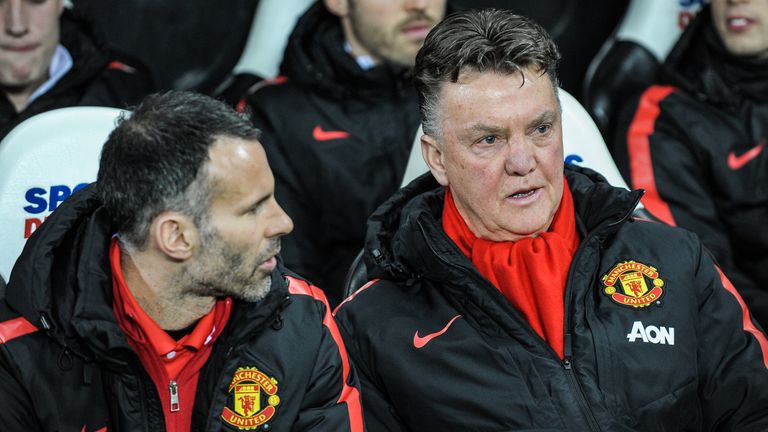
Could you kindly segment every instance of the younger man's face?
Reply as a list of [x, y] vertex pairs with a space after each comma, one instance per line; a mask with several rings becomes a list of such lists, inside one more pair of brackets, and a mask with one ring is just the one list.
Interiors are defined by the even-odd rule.
[[729, 52], [737, 56], [755, 56], [768, 59], [768, 0], [744, 0], [736, 2], [729, 0], [712, 0], [712, 19], [719, 35]]
[[407, 66], [414, 64], [416, 54], [423, 44], [427, 34], [445, 15], [446, 0], [346, 0], [348, 13], [342, 20], [347, 20], [346, 37], [352, 46], [354, 55], [367, 54], [377, 62], [387, 62]]
[[63, 0], [0, 0], [0, 85], [8, 90], [18, 89], [22, 90], [28, 87], [40, 85], [47, 79], [49, 66], [60, 37], [59, 18], [63, 10]]

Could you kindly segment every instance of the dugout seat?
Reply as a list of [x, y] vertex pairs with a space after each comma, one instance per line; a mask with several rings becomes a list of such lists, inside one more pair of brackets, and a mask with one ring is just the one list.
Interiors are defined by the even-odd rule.
[[7, 281], [13, 266], [23, 247], [26, 240], [54, 209], [73, 192], [96, 180], [101, 149], [109, 134], [114, 129], [116, 119], [125, 112], [116, 108], [98, 107], [68, 107], [45, 112], [28, 119], [13, 129], [0, 143], [0, 245], [0, 277]]
[[630, 100], [654, 82], [661, 64], [690, 20], [695, 16], [705, 0], [632, 0], [624, 16], [615, 33], [608, 39], [590, 64], [585, 77], [583, 101], [586, 108], [595, 121], [602, 134], [609, 143], [615, 134], [616, 118], [624, 103]]
[[260, 0], [254, 15], [246, 43], [238, 61], [231, 73], [215, 92], [216, 96], [235, 107], [247, 95], [254, 91], [253, 87], [265, 79], [272, 79], [278, 75], [280, 66], [289, 37], [297, 21], [306, 10], [313, 4], [315, 0]]

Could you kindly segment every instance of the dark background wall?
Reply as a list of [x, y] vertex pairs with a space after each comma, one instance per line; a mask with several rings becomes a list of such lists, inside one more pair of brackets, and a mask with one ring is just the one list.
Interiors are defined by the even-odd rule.
[[562, 61], [560, 67], [560, 77], [563, 88], [580, 100], [582, 96], [584, 76], [589, 65], [606, 39], [610, 36], [626, 10], [630, 0], [453, 0], [453, 4], [460, 8], [474, 8], [495, 7], [508, 8], [516, 13], [530, 17], [546, 28], [558, 45], [562, 54]]
[[159, 86], [165, 89], [196, 89], [206, 93], [211, 93], [235, 65], [244, 46], [258, 0], [73, 0], [75, 9], [95, 21], [108, 41], [117, 48], [143, 61], [152, 71]]
[[[74, 0], [75, 7], [84, 14], [96, 21], [109, 41], [118, 48], [142, 60], [149, 66], [161, 88], [194, 89], [207, 93], [213, 92], [235, 65], [244, 46], [258, 0]], [[558, 44], [563, 54], [560, 75], [563, 87], [575, 96], [581, 99], [584, 75], [590, 62], [622, 17], [629, 0], [453, 0], [452, 4], [459, 9], [490, 7], [508, 8], [518, 13], [529, 16], [547, 28]]]

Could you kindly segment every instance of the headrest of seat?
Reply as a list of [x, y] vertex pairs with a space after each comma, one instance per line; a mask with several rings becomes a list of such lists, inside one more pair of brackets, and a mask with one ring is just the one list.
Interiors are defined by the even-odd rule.
[[233, 74], [251, 74], [266, 78], [274, 78], [279, 72], [279, 68], [288, 39], [299, 17], [313, 4], [314, 0], [261, 0], [258, 4], [245, 46], [240, 58], [233, 70]]
[[585, 78], [584, 91], [585, 106], [596, 122], [604, 137], [610, 141], [613, 137], [614, 122], [619, 106], [624, 102], [654, 82], [659, 66], [676, 42], [687, 24], [702, 6], [705, 0], [633, 0], [615, 33], [603, 46], [591, 63]]
[[0, 143], [0, 245], [0, 276], [8, 280], [11, 269], [26, 240], [31, 234], [60, 203], [75, 191], [96, 179], [101, 149], [109, 134], [114, 129], [116, 120], [125, 111], [114, 108], [98, 107], [70, 107], [50, 111], [31, 117], [13, 129]]

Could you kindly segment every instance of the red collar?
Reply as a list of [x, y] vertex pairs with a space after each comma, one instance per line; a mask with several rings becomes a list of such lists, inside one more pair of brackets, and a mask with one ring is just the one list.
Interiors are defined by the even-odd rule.
[[178, 341], [170, 337], [140, 306], [125, 282], [120, 262], [121, 252], [117, 239], [113, 238], [110, 248], [110, 260], [113, 277], [113, 289], [114, 297], [113, 308], [119, 324], [128, 337], [139, 343], [151, 345], [156, 355], [163, 356], [170, 352], [185, 348], [198, 350], [207, 342], [211, 342], [223, 329], [231, 309], [231, 302], [229, 298], [217, 301], [211, 311], [200, 319], [192, 332]]

